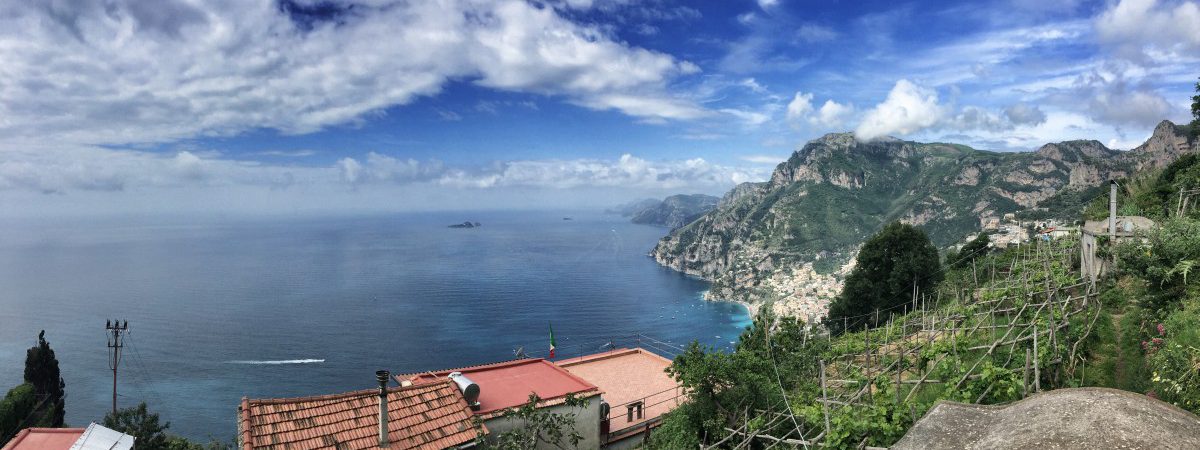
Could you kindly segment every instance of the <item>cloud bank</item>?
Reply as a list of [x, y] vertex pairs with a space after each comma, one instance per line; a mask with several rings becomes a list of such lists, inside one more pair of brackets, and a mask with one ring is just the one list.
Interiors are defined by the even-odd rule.
[[664, 53], [638, 48], [613, 39], [601, 29], [564, 19], [556, 9], [518, 0], [379, 1], [366, 3], [217, 0], [211, 2], [114, 0], [107, 2], [8, 2], [0, 19], [0, 59], [3, 63], [4, 88], [0, 90], [0, 135], [89, 144], [159, 142], [202, 135], [229, 135], [263, 127], [298, 134], [362, 120], [365, 115], [438, 93], [448, 83], [460, 79], [497, 90], [556, 96], [586, 108], [615, 111], [650, 120], [692, 119], [709, 114], [703, 107], [668, 92], [667, 84], [676, 77], [698, 72], [697, 66]]

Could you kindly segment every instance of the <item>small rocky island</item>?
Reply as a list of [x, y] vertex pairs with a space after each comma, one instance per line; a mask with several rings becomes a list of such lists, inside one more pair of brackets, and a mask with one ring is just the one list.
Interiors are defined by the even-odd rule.
[[477, 222], [466, 221], [458, 224], [449, 225], [448, 228], [474, 228], [482, 226], [481, 223]]

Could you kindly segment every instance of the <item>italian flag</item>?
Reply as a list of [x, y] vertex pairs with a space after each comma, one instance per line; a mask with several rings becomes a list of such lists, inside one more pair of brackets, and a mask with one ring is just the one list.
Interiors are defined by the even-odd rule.
[[550, 338], [549, 358], [555, 358], [555, 353], [556, 345], [553, 331], [552, 324], [550, 324], [549, 334]]

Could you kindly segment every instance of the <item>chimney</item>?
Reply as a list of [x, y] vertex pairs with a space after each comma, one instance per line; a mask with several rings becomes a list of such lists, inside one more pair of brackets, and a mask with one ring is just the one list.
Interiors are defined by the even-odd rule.
[[379, 447], [385, 448], [389, 447], [388, 415], [387, 394], [387, 386], [390, 375], [389, 371], [385, 370], [378, 370], [376, 374], [379, 385], [379, 407], [378, 430]]
[[1110, 180], [1109, 222], [1109, 238], [1115, 240], [1117, 227], [1116, 223], [1117, 221], [1117, 184], [1115, 180]]

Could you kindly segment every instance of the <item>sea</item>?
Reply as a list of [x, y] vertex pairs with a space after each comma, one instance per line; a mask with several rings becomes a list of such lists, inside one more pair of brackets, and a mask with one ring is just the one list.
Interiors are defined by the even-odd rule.
[[[240, 399], [320, 395], [375, 387], [375, 370], [409, 373], [508, 360], [518, 356], [547, 357], [552, 327], [560, 358], [637, 345], [670, 357], [693, 340], [719, 351], [728, 350], [751, 319], [740, 305], [702, 300], [708, 283], [659, 266], [647, 253], [668, 229], [629, 223], [626, 218], [587, 211], [464, 211], [414, 214], [262, 217], [146, 217], [0, 220], [0, 392], [21, 383], [25, 354], [42, 330], [57, 356], [66, 386], [66, 421], [74, 427], [100, 421], [111, 408], [113, 377], [106, 320], [128, 321], [117, 371], [118, 407], [144, 402], [170, 424], [170, 432], [198, 441], [234, 439]], [[464, 221], [480, 222], [476, 228], [448, 228]]]

